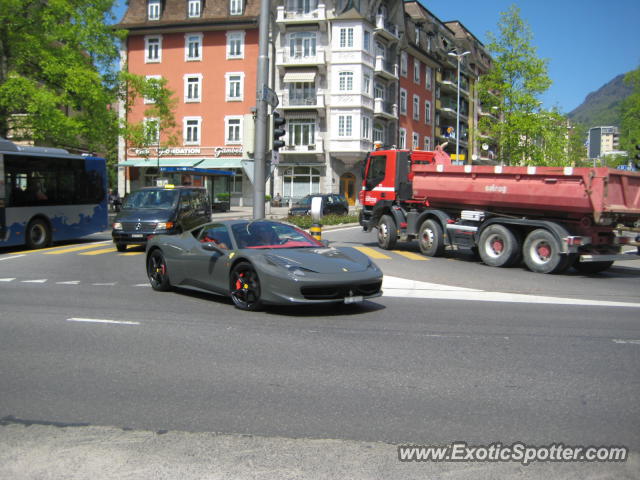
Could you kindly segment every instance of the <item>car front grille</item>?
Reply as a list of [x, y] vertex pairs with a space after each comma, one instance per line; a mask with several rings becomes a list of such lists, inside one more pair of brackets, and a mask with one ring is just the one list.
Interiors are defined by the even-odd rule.
[[122, 224], [123, 232], [132, 232], [134, 233], [139, 231], [142, 232], [154, 231], [156, 227], [157, 223], [155, 222], [126, 222]]
[[301, 292], [305, 299], [312, 300], [319, 300], [338, 299], [350, 296], [368, 296], [376, 294], [380, 291], [382, 283], [381, 281], [371, 283], [357, 284], [349, 286], [333, 286], [311, 287], [302, 287]]

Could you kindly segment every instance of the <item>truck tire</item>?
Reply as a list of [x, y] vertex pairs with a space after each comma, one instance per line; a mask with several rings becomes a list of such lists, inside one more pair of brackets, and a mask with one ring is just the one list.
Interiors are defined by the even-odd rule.
[[513, 265], [519, 260], [521, 252], [521, 242], [517, 235], [507, 227], [497, 224], [492, 224], [484, 229], [480, 235], [478, 247], [478, 251], [481, 259], [486, 265], [494, 267], [508, 267]]
[[613, 265], [614, 261], [588, 262], [580, 262], [578, 258], [572, 266], [580, 273], [589, 275], [590, 274], [594, 274], [602, 272], [608, 269]]
[[443, 230], [437, 220], [429, 219], [422, 223], [419, 230], [418, 241], [421, 252], [426, 256], [433, 257], [437, 257], [442, 255], [444, 251], [444, 245]]
[[29, 222], [25, 231], [25, 240], [27, 248], [32, 249], [40, 249], [48, 246], [51, 242], [51, 231], [47, 223], [42, 219], [37, 218]]
[[537, 229], [530, 232], [525, 239], [523, 247], [523, 258], [526, 265], [531, 271], [538, 273], [560, 273], [566, 270], [571, 264], [573, 257], [560, 254], [561, 248], [559, 243], [554, 236], [547, 229]]
[[384, 215], [379, 219], [377, 236], [379, 247], [386, 250], [390, 250], [395, 248], [398, 239], [397, 228], [393, 219], [390, 215]]

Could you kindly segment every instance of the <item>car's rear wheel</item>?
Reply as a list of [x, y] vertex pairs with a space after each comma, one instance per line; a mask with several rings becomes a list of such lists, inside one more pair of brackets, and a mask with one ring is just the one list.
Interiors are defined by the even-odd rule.
[[115, 245], [118, 252], [122, 252], [126, 251], [127, 247], [127, 245], [123, 243], [119, 242], [116, 242]]
[[169, 277], [166, 261], [162, 252], [158, 248], [149, 254], [147, 258], [147, 273], [152, 288], [157, 291], [164, 291], [162, 292], [170, 291], [172, 288]]
[[253, 266], [247, 262], [239, 262], [232, 270], [230, 276], [230, 295], [233, 302], [236, 307], [242, 310], [253, 311], [259, 310], [262, 306], [261, 297], [261, 289], [258, 275]]

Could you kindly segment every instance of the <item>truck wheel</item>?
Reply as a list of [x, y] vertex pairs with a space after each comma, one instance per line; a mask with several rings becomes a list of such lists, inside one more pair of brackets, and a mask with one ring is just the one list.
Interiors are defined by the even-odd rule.
[[444, 244], [443, 231], [439, 223], [435, 220], [429, 219], [422, 223], [419, 230], [418, 239], [419, 246], [422, 254], [432, 257], [437, 257], [442, 255], [444, 251]]
[[484, 229], [480, 235], [478, 248], [479, 254], [483, 262], [487, 265], [495, 267], [507, 267], [513, 265], [519, 259], [521, 247], [521, 242], [517, 236], [508, 228], [502, 225], [494, 224]]
[[568, 255], [562, 255], [560, 252], [560, 244], [550, 232], [544, 229], [537, 229], [529, 233], [526, 238], [523, 247], [523, 256], [526, 266], [532, 271], [538, 273], [560, 273], [566, 270], [574, 259]]
[[578, 259], [573, 265], [576, 270], [580, 273], [585, 274], [594, 274], [599, 273], [608, 269], [613, 265], [614, 261], [589, 262], [580, 262]]
[[51, 232], [46, 222], [41, 219], [33, 219], [28, 225], [25, 232], [25, 241], [28, 249], [40, 249], [48, 246], [51, 242]]
[[380, 219], [378, 226], [378, 232], [377, 236], [378, 240], [378, 244], [382, 249], [389, 250], [393, 249], [396, 245], [398, 236], [395, 223], [393, 219], [390, 215], [383, 215]]

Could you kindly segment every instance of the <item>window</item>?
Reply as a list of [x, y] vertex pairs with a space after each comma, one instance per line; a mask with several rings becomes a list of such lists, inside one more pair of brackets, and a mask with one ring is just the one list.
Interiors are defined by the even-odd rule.
[[159, 141], [160, 126], [158, 118], [145, 118], [143, 121], [145, 136], [145, 143], [148, 145], [158, 145]]
[[353, 72], [339, 72], [339, 91], [353, 91]]
[[370, 95], [371, 90], [371, 76], [367, 74], [366, 73], [363, 77], [363, 93], [366, 95]]
[[374, 98], [385, 99], [385, 86], [379, 83], [375, 83], [374, 92]]
[[319, 193], [320, 183], [320, 170], [312, 167], [302, 167], [298, 166], [287, 169], [284, 173], [283, 196], [287, 199], [299, 199], [309, 194]]
[[297, 145], [302, 146], [311, 145], [315, 145], [315, 135], [316, 123], [314, 119], [292, 119], [287, 123], [289, 124], [287, 145]]
[[201, 117], [185, 117], [184, 120], [183, 140], [185, 145], [200, 145], [200, 135], [201, 123], [202, 121]]
[[421, 65], [419, 60], [414, 58], [414, 82], [419, 84], [420, 82]]
[[363, 50], [367, 52], [371, 51], [370, 50], [371, 42], [371, 33], [365, 29], [363, 37]]
[[184, 94], [184, 99], [185, 103], [192, 102], [201, 102], [202, 80], [202, 74], [197, 74], [195, 75], [185, 75], [184, 78], [185, 87]]
[[[148, 80], [159, 80], [162, 78], [161, 75], [147, 75], [146, 78]], [[145, 98], [143, 100], [144, 104], [152, 104], [156, 101], [152, 98], [143, 97]], [[152, 86], [156, 87], [159, 87], [159, 84], [155, 84]], [[154, 90], [156, 90], [155, 87]]]
[[430, 137], [425, 136], [424, 139], [424, 150], [431, 150], [431, 144]]
[[312, 57], [316, 56], [316, 32], [298, 32], [290, 35], [289, 38], [290, 56], [297, 58]]
[[339, 34], [340, 48], [353, 48], [354, 33], [354, 29], [351, 27], [347, 28], [340, 28]]
[[161, 36], [145, 36], [145, 63], [152, 63], [161, 62], [162, 46], [161, 42], [162, 38]]
[[188, 9], [187, 14], [189, 18], [196, 18], [201, 16], [201, 9], [202, 3], [201, 5], [202, 0], [188, 0]]
[[148, 3], [148, 20], [159, 20], [160, 18], [161, 3], [160, 0], [149, 0]]
[[400, 128], [399, 131], [399, 143], [398, 148], [401, 149], [406, 149], [406, 129], [404, 128]]
[[420, 118], [420, 100], [419, 96], [414, 94], [413, 97], [413, 119], [415, 120], [419, 120]]
[[189, 34], [185, 35], [185, 60], [187, 61], [202, 60], [202, 41], [203, 35], [200, 33], [196, 34]]
[[381, 124], [375, 124], [373, 128], [373, 141], [375, 142], [379, 142], [383, 144], [384, 144], [384, 130]]
[[317, 9], [317, 0], [286, 0], [286, 8], [287, 12], [291, 12], [296, 13], [301, 15], [305, 14], [309, 14]]
[[227, 59], [239, 59], [244, 58], [244, 53], [245, 31], [228, 31], [227, 34]]
[[400, 67], [401, 73], [402, 76], [407, 77], [408, 73], [408, 56], [406, 52], [401, 52], [401, 63]]
[[230, 0], [230, 15], [240, 15], [242, 14], [243, 6], [243, 0]]
[[315, 105], [317, 102], [315, 83], [306, 82], [298, 82], [294, 83], [289, 83], [289, 105]]
[[226, 98], [227, 101], [239, 101], [243, 100], [243, 87], [244, 73], [241, 72], [237, 73], [226, 73], [226, 86], [227, 84], [226, 93], [227, 91]]
[[431, 102], [429, 101], [425, 101], [425, 123], [427, 124], [431, 123]]
[[371, 140], [371, 120], [369, 117], [363, 116], [362, 119], [362, 137], [367, 140]]
[[407, 113], [407, 91], [404, 89], [400, 89], [400, 113], [406, 115]]
[[425, 87], [430, 90], [432, 87], [432, 73], [433, 71], [431, 67], [425, 66]]
[[340, 115], [338, 118], [338, 137], [352, 137], [352, 115]]
[[419, 144], [419, 134], [415, 132], [412, 135], [412, 149], [414, 150], [418, 150], [420, 145]]
[[242, 117], [231, 116], [227, 116], [225, 119], [225, 131], [226, 129], [225, 142], [227, 144], [240, 144], [242, 139], [241, 124], [242, 126]]

